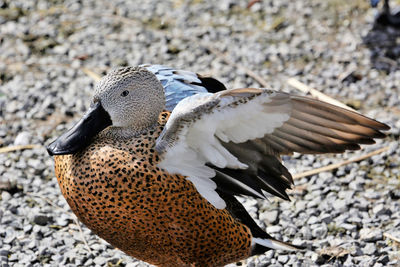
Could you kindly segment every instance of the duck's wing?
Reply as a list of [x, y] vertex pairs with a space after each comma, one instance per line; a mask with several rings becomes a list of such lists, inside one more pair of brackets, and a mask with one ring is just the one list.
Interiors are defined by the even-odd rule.
[[171, 112], [175, 107], [181, 100], [194, 94], [210, 92], [214, 93], [222, 90], [226, 90], [225, 86], [220, 82], [212, 77], [208, 77], [188, 71], [182, 70], [177, 70], [167, 66], [159, 65], [154, 65], [146, 64], [141, 66], [154, 73], [163, 85], [165, 91], [166, 101], [166, 109]]
[[264, 198], [263, 190], [288, 200], [285, 190], [293, 184], [292, 176], [281, 163], [278, 155], [296, 152], [305, 153], [316, 153], [339, 152], [360, 149], [359, 144], [374, 144], [373, 138], [381, 138], [386, 136], [379, 131], [389, 129], [388, 126], [354, 112], [316, 100], [265, 89], [245, 89], [227, 90], [216, 93], [200, 93], [184, 99], [175, 107], [163, 131], [157, 141], [156, 148], [162, 160], [159, 166], [169, 172], [183, 175], [193, 182], [200, 194], [217, 208], [224, 208], [226, 204], [214, 190], [218, 187], [222, 191], [232, 194], [243, 194]]
[[375, 7], [373, 8], [377, 7], [377, 6], [380, 1], [381, 0], [370, 0], [370, 3], [371, 7]]

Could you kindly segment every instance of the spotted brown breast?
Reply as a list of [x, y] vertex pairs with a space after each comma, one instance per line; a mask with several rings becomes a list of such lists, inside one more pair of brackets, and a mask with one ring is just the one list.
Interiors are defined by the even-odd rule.
[[81, 221], [95, 233], [117, 248], [138, 259], [160, 266], [219, 266], [249, 257], [251, 250], [251, 234], [249, 229], [231, 216], [228, 211], [217, 209], [205, 200], [197, 191], [191, 182], [181, 175], [171, 175], [156, 166], [159, 160], [154, 148], [155, 142], [168, 118], [169, 113], [165, 112], [160, 115], [159, 123], [156, 128], [134, 138], [117, 140], [107, 135], [107, 129], [102, 133], [84, 150], [73, 155], [55, 156], [55, 164], [56, 174], [62, 193], [73, 211]]

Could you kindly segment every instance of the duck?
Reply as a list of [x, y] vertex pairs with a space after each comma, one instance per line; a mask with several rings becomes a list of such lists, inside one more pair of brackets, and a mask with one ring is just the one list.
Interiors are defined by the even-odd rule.
[[263, 230], [248, 213], [236, 196], [266, 199], [269, 194], [289, 201], [287, 190], [293, 186], [293, 178], [282, 162], [280, 156], [295, 153], [336, 153], [360, 149], [360, 144], [373, 144], [375, 138], [384, 138], [389, 126], [355, 112], [313, 99], [263, 88], [228, 89], [216, 79], [191, 72], [158, 65], [146, 65], [134, 67], [123, 67], [112, 70], [99, 81], [95, 88], [89, 109], [75, 125], [47, 146], [48, 155], [54, 156], [56, 176], [62, 193], [71, 209], [81, 221], [96, 234], [128, 255], [156, 266], [222, 266], [264, 253], [270, 249], [296, 251], [304, 248], [276, 239]]
[[[375, 20], [377, 24], [384, 25], [389, 25], [393, 27], [400, 27], [400, 12], [398, 9], [393, 13], [392, 14], [391, 9], [389, 4], [389, 0], [384, 0], [382, 12], [377, 15], [376, 20]], [[380, 1], [381, 0], [370, 0], [370, 4], [373, 8], [377, 7]]]

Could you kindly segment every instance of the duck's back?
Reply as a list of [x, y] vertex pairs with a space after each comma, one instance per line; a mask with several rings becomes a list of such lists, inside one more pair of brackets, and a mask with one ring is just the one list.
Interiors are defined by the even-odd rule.
[[201, 196], [190, 181], [179, 175], [170, 175], [158, 167], [159, 158], [154, 148], [155, 142], [170, 114], [165, 112], [160, 115], [159, 123], [156, 128], [135, 138], [117, 140], [105, 132], [101, 134], [84, 150], [73, 155], [55, 156], [56, 175], [62, 192], [72, 210], [85, 225], [114, 246], [134, 257], [159, 266], [183, 266], [187, 265], [206, 266], [219, 266], [248, 257], [251, 249], [251, 234], [249, 228], [236, 220], [225, 210], [216, 209]]

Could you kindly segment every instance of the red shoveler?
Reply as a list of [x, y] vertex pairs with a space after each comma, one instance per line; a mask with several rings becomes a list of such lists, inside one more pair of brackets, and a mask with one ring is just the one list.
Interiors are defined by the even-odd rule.
[[97, 85], [90, 109], [76, 125], [48, 146], [49, 155], [55, 155], [55, 171], [63, 195], [78, 218], [95, 233], [116, 247], [136, 258], [158, 266], [219, 266], [238, 261], [271, 249], [297, 250], [296, 246], [274, 239], [257, 225], [234, 195], [245, 195], [258, 198], [265, 198], [264, 191], [288, 200], [287, 190], [293, 183], [291, 175], [281, 163], [280, 155], [294, 152], [307, 153], [341, 152], [360, 148], [359, 144], [374, 144], [373, 138], [381, 138], [385, 136], [381, 131], [390, 128], [386, 125], [354, 112], [312, 99], [271, 90], [251, 88], [228, 90], [218, 81], [185, 71], [176, 71], [160, 65], [145, 65], [138, 67], [125, 67], [110, 72]]

